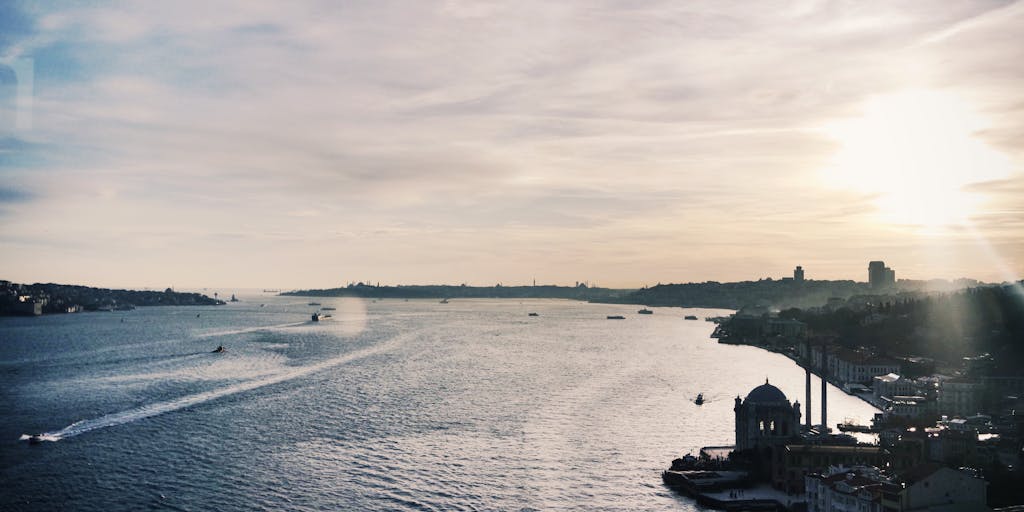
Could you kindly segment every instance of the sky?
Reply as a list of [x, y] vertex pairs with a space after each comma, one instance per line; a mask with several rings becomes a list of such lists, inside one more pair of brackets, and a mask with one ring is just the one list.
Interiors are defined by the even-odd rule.
[[187, 0], [171, 2], [0, 2], [0, 279], [120, 287], [328, 288], [360, 280], [385, 284], [572, 284], [578, 281], [612, 287], [784, 277], [801, 264], [809, 279], [867, 279], [867, 261], [880, 259], [907, 279], [970, 277], [991, 282], [1022, 278], [1024, 263], [1024, 2], [987, 1], [909, 2], [796, 1], [792, 2], [457, 1], [275, 2]]

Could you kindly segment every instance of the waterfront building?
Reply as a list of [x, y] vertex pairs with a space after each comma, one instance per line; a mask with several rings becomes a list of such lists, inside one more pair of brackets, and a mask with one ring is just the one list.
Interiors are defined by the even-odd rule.
[[805, 338], [808, 332], [807, 325], [804, 323], [794, 319], [771, 317], [767, 319], [765, 326], [765, 335], [770, 336], [781, 336], [790, 338], [801, 339]]
[[915, 419], [930, 414], [934, 413], [934, 402], [928, 402], [926, 398], [919, 396], [908, 396], [897, 395], [893, 396], [885, 396], [881, 397], [878, 403], [882, 404], [885, 415], [898, 417], [900, 418]]
[[735, 422], [735, 451], [752, 462], [758, 479], [769, 481], [777, 488], [783, 488], [785, 482], [784, 461], [786, 444], [798, 441], [801, 414], [799, 402], [790, 403], [782, 390], [768, 383], [767, 378], [764, 384], [756, 387], [743, 400], [737, 395], [734, 406]]
[[870, 384], [875, 376], [900, 372], [900, 366], [898, 361], [875, 356], [852, 350], [842, 348], [830, 352], [828, 362], [831, 375], [842, 384], [856, 383], [861, 384]]
[[895, 373], [890, 373], [883, 375], [877, 375], [872, 378], [874, 397], [879, 400], [885, 397], [906, 396], [914, 394], [914, 385], [912, 381]]

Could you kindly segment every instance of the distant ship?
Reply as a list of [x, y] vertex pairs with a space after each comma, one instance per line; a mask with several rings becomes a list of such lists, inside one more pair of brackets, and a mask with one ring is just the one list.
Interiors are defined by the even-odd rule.
[[698, 317], [694, 315], [688, 315], [684, 317], [687, 320], [698, 320]]
[[320, 306], [321, 304], [317, 302], [311, 302], [307, 304], [310, 306]]
[[625, 319], [625, 317], [620, 315], [609, 315], [608, 314], [607, 319], [617, 320], [621, 320]]
[[230, 302], [239, 302], [239, 300], [233, 293], [229, 301]]
[[698, 393], [698, 394], [695, 400], [695, 404], [698, 405], [702, 405], [705, 401], [702, 393]]
[[653, 314], [653, 311], [646, 308], [644, 308], [640, 310], [639, 309], [638, 314], [646, 314], [648, 315]]
[[539, 315], [538, 313], [532, 312], [527, 315], [533, 317], [538, 317]]
[[336, 308], [335, 307], [331, 307], [327, 306], [328, 307], [322, 307], [319, 309], [324, 310], [336, 310]]

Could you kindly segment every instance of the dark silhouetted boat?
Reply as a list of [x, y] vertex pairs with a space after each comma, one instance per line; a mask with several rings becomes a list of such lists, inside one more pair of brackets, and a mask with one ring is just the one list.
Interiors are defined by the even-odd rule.
[[539, 315], [538, 313], [532, 312], [527, 315], [533, 317], [538, 317]]
[[226, 351], [226, 349], [222, 344], [212, 351], [212, 353], [222, 353]]
[[27, 440], [29, 444], [39, 444], [43, 441], [42, 434], [35, 434], [30, 436]]
[[684, 317], [687, 320], [698, 320], [698, 317], [694, 315], [688, 315]]
[[653, 314], [653, 311], [646, 308], [644, 308], [640, 310], [639, 309], [638, 314], [646, 314], [648, 315]]
[[698, 393], [698, 394], [694, 402], [697, 405], [702, 405], [705, 401], [705, 400], [702, 393]]
[[310, 306], [320, 306], [321, 304], [317, 302], [311, 302], [307, 304]]
[[329, 307], [321, 307], [320, 309], [325, 311], [330, 310], [332, 311], [337, 309], [335, 307], [331, 307], [327, 306]]
[[608, 314], [607, 319], [617, 320], [621, 320], [625, 319], [625, 317], [620, 315], [609, 315]]

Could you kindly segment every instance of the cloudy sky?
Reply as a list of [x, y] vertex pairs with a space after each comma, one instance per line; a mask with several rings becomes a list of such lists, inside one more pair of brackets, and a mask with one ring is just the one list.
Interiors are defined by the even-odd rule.
[[1024, 267], [1024, 3], [993, 1], [899, 2], [798, 1], [794, 2], [447, 1], [272, 2], [198, 1], [0, 5], [0, 279], [78, 283], [104, 286], [327, 287], [365, 279], [382, 283], [563, 284], [585, 281], [607, 286], [780, 277], [803, 264], [809, 278], [866, 280], [868, 260], [883, 259], [903, 278], [972, 277], [992, 282], [1021, 277]]

